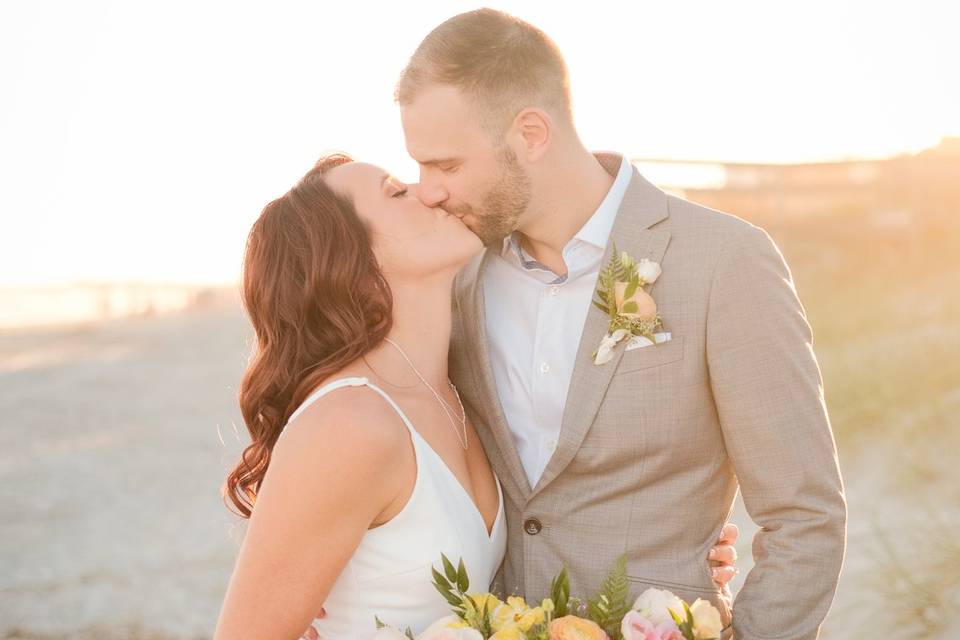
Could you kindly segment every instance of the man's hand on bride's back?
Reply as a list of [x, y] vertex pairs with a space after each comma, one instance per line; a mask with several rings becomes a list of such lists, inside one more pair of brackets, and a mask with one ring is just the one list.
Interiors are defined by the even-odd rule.
[[736, 566], [737, 556], [735, 545], [739, 536], [739, 529], [734, 523], [726, 523], [723, 528], [715, 544], [708, 553], [708, 560], [712, 568], [712, 574], [715, 583], [722, 588], [725, 593], [730, 594], [727, 586], [730, 580], [737, 575], [738, 571]]

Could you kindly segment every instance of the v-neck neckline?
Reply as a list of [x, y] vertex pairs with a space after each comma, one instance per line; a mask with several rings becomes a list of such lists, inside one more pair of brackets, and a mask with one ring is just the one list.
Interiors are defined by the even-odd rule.
[[492, 541], [495, 532], [503, 511], [503, 498], [501, 485], [495, 473], [491, 471], [494, 478], [498, 496], [498, 508], [493, 522], [489, 531], [487, 528], [486, 520], [477, 504], [456, 475], [439, 454], [426, 439], [421, 436], [414, 428], [414, 433], [424, 444], [430, 452], [438, 461], [457, 487], [458, 487], [463, 494], [464, 498], [473, 506], [473, 511], [478, 517], [487, 536], [488, 540]]
[[[401, 418], [406, 424], [415, 438], [419, 439], [427, 449], [437, 460], [453, 482], [459, 489], [477, 516], [488, 541], [492, 542], [498, 525], [502, 517], [504, 508], [502, 488], [499, 479], [491, 469], [497, 489], [498, 499], [498, 508], [493, 522], [490, 529], [487, 528], [486, 520], [481, 510], [463, 484], [439, 453], [434, 448], [419, 432], [413, 425], [411, 421], [396, 401], [382, 389], [365, 378], [359, 378], [372, 388], [381, 392], [394, 406]], [[418, 474], [422, 471], [418, 469]]]

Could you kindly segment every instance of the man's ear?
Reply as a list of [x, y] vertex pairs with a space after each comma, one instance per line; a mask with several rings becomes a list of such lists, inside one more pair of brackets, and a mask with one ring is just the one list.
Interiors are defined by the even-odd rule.
[[538, 108], [530, 107], [519, 112], [514, 120], [513, 129], [519, 134], [521, 146], [524, 155], [528, 162], [537, 162], [544, 156], [550, 145], [553, 127], [552, 118], [543, 110]]

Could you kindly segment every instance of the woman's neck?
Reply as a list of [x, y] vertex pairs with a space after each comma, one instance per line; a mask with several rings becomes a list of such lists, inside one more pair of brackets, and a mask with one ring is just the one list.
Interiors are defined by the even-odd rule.
[[397, 347], [385, 342], [378, 346], [365, 357], [368, 366], [386, 383], [398, 386], [408, 386], [419, 381], [400, 351], [407, 356], [412, 364], [432, 387], [439, 390], [446, 388], [448, 377], [448, 357], [452, 318], [452, 277], [441, 277], [435, 278], [421, 278], [415, 282], [391, 283], [393, 298], [393, 325], [388, 337]]

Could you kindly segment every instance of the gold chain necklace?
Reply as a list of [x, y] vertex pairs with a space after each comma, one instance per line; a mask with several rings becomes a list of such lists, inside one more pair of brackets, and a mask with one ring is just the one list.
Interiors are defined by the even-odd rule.
[[414, 365], [402, 348], [389, 338], [383, 339], [392, 345], [403, 357], [413, 371], [421, 381], [433, 394], [440, 404], [447, 416], [456, 435], [459, 442], [464, 450], [468, 450], [468, 444], [466, 424], [466, 413], [458, 392], [454, 384], [448, 378], [448, 383], [453, 391], [458, 402], [461, 414], [458, 419], [462, 430], [462, 437], [460, 432], [457, 428], [454, 418], [455, 413], [453, 409], [427, 381], [424, 377]]

